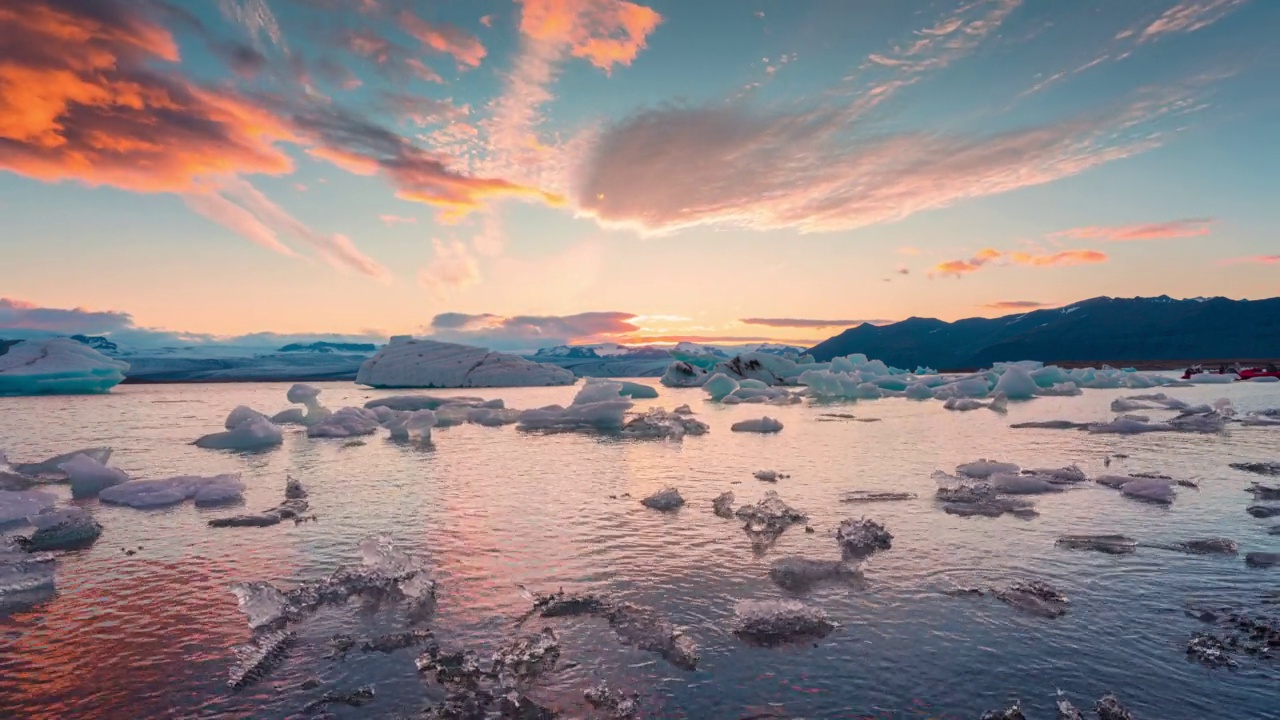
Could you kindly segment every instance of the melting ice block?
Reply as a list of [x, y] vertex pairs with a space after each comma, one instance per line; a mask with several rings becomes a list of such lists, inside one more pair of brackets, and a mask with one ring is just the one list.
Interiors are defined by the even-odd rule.
[[0, 395], [85, 394], [104, 393], [122, 381], [129, 364], [108, 357], [77, 341], [65, 338], [43, 340], [28, 340], [16, 344], [0, 357]]
[[[283, 430], [264, 416], [260, 415], [247, 417], [232, 429], [222, 432], [214, 433], [200, 437], [192, 444], [205, 449], [232, 450], [253, 450], [276, 446], [283, 442]], [[232, 422], [229, 417], [227, 423]]]
[[374, 387], [421, 387], [444, 388], [572, 385], [576, 379], [571, 371], [553, 365], [533, 362], [514, 355], [492, 352], [479, 347], [428, 340], [416, 340], [407, 336], [396, 336], [373, 357], [363, 363], [357, 375], [357, 383]]
[[73, 497], [80, 498], [96, 496], [105, 488], [127, 482], [129, 478], [124, 472], [116, 468], [109, 467], [90, 456], [81, 454], [74, 457], [59, 465], [59, 469], [69, 478]]

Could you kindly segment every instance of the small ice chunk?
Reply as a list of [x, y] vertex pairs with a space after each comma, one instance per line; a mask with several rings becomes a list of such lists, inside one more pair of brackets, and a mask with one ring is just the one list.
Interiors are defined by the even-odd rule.
[[740, 386], [737, 381], [722, 373], [716, 373], [708, 378], [702, 385], [703, 389], [710, 395], [711, 400], [719, 402], [732, 393], [737, 390]]
[[684, 404], [677, 407], [672, 411], [674, 414], [685, 415], [691, 415], [695, 413], [688, 404]]
[[891, 549], [892, 536], [882, 524], [866, 518], [854, 519], [850, 518], [841, 522], [836, 533], [836, 539], [846, 557], [859, 559], [867, 557], [878, 551]]
[[78, 455], [59, 465], [59, 469], [69, 478], [73, 498], [83, 498], [96, 496], [105, 488], [127, 482], [129, 478], [124, 472], [116, 468], [109, 467], [87, 455]]
[[283, 430], [262, 415], [242, 419], [233, 429], [222, 432], [214, 433], [200, 437], [192, 444], [205, 449], [248, 451], [272, 447], [283, 443]]
[[1068, 599], [1051, 586], [1043, 581], [1032, 581], [1028, 582], [1016, 582], [1007, 589], [995, 592], [996, 597], [1020, 610], [1045, 617], [1056, 618], [1066, 613]]
[[1006, 365], [993, 390], [996, 393], [1002, 393], [1009, 399], [1030, 399], [1038, 393], [1039, 387], [1029, 371], [1017, 365]]
[[13, 604], [27, 604], [41, 600], [53, 591], [55, 583], [55, 557], [50, 553], [30, 553], [20, 547], [9, 538], [0, 537], [0, 609]]
[[431, 429], [438, 424], [437, 414], [431, 410], [423, 409], [410, 412], [402, 412], [397, 416], [386, 423], [391, 438], [395, 440], [422, 442], [429, 442], [431, 438]]
[[1137, 478], [1120, 486], [1121, 493], [1129, 497], [1142, 500], [1166, 504], [1171, 503], [1177, 495], [1171, 484], [1164, 480], [1148, 478]]
[[619, 397], [613, 399], [579, 403], [577, 400], [567, 408], [555, 405], [523, 411], [519, 414], [517, 428], [521, 430], [578, 430], [619, 431], [626, 425], [626, 413], [633, 405], [631, 400]]
[[764, 646], [773, 646], [793, 642], [810, 641], [824, 637], [837, 628], [821, 609], [811, 608], [795, 600], [750, 600], [739, 602], [736, 608], [736, 617], [735, 633], [745, 641]]
[[49, 493], [36, 490], [18, 490], [16, 491], [0, 491], [0, 529], [5, 526], [25, 523], [28, 516], [37, 514], [45, 510], [53, 507], [56, 502], [56, 497]]
[[391, 579], [407, 579], [423, 569], [421, 563], [401, 550], [389, 535], [379, 535], [366, 538], [359, 542], [358, 546], [364, 566], [374, 573]]
[[776, 482], [780, 479], [784, 479], [790, 477], [789, 475], [783, 474], [773, 470], [767, 470], [763, 469], [755, 472], [753, 476], [755, 479], [767, 482]]
[[634, 382], [619, 380], [618, 382], [621, 386], [619, 393], [620, 395], [634, 399], [651, 399], [659, 397], [658, 391], [651, 386]]
[[847, 581], [857, 577], [859, 573], [842, 561], [837, 560], [813, 559], [797, 556], [787, 556], [775, 560], [770, 567], [769, 576], [774, 583], [786, 590], [797, 593], [802, 593], [821, 583], [831, 581]]
[[311, 385], [302, 383], [298, 383], [291, 386], [286, 394], [288, 402], [296, 404], [309, 405], [317, 400], [322, 390]]
[[1245, 563], [1251, 567], [1272, 567], [1280, 565], [1280, 553], [1270, 552], [1249, 552], [1245, 558]]
[[256, 630], [284, 622], [289, 603], [283, 594], [270, 583], [261, 581], [233, 583], [229, 588], [236, 597], [240, 611], [247, 616], [250, 629]]
[[307, 433], [309, 437], [318, 438], [344, 438], [374, 434], [381, 426], [376, 415], [373, 411], [364, 408], [344, 407], [309, 427]]
[[658, 510], [665, 511], [669, 511], [677, 509], [686, 502], [675, 487], [666, 487], [643, 499], [640, 502], [647, 507]]
[[306, 410], [302, 408], [290, 408], [277, 413], [270, 418], [271, 422], [280, 425], [302, 425], [306, 424]]
[[1017, 474], [1021, 468], [1016, 464], [1000, 462], [984, 459], [979, 460], [957, 466], [956, 472], [960, 474], [971, 478], [984, 479], [998, 473], [1009, 474]]
[[27, 548], [32, 551], [44, 551], [82, 547], [93, 542], [101, 535], [102, 526], [83, 508], [73, 506], [54, 510], [49, 510], [30, 516], [29, 519], [36, 530], [26, 541]]
[[733, 504], [735, 500], [735, 495], [731, 490], [720, 494], [712, 500], [713, 511], [717, 516], [725, 518], [732, 518], [734, 514]]
[[1055, 540], [1057, 545], [1065, 548], [1096, 551], [1108, 554], [1130, 554], [1136, 551], [1137, 540], [1121, 535], [1064, 535]]
[[39, 463], [21, 463], [12, 466], [14, 471], [20, 474], [35, 477], [66, 478], [65, 472], [60, 469], [61, 465], [79, 455], [83, 455], [102, 464], [106, 464], [112, 453], [112, 448], [106, 447], [98, 447], [79, 450], [53, 457]]
[[1059, 468], [1045, 468], [1026, 470], [1025, 473], [1045, 478], [1050, 482], [1061, 484], [1068, 484], [1081, 483], [1087, 481], [1087, 475], [1075, 464]]
[[759, 419], [753, 419], [741, 421], [734, 423], [731, 427], [731, 431], [738, 432], [749, 432], [765, 434], [780, 432], [783, 428], [783, 424], [777, 420], [766, 416]]
[[688, 416], [669, 413], [661, 408], [653, 408], [627, 421], [622, 428], [621, 432], [623, 436], [640, 439], [665, 439], [679, 441], [686, 435], [702, 435], [708, 432], [710, 428], [707, 424]]

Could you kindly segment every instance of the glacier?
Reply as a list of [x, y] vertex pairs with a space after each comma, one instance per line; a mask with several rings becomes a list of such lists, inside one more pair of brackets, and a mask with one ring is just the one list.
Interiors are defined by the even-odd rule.
[[105, 393], [124, 380], [129, 364], [109, 357], [77, 341], [65, 338], [21, 341], [0, 354], [0, 396], [88, 394]]
[[407, 336], [395, 336], [377, 354], [362, 364], [356, 378], [356, 383], [377, 388], [404, 388], [408, 387], [451, 388], [541, 386], [572, 385], [577, 379], [571, 371], [551, 365], [533, 362], [514, 355], [489, 351], [479, 347], [428, 340], [420, 340]]

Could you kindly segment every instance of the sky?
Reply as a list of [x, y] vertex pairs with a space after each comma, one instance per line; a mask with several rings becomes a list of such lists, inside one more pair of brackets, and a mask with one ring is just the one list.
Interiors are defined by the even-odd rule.
[[1003, 315], [1102, 295], [1259, 298], [1280, 295], [1280, 176], [1279, 3], [1263, 0], [893, 0], [26, 0], [0, 7], [0, 330], [83, 332], [139, 342], [368, 338], [410, 333], [507, 349], [575, 342], [776, 341], [809, 344], [862, 322]]

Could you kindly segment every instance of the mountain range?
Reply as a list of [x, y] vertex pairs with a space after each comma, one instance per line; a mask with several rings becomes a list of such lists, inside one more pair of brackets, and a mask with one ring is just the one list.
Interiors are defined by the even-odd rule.
[[1062, 307], [992, 318], [971, 318], [948, 322], [936, 319], [914, 317], [887, 325], [861, 324], [814, 346], [809, 352], [818, 362], [857, 352], [899, 367], [928, 366], [943, 370], [988, 367], [994, 362], [1030, 359], [1056, 363], [1089, 362], [1220, 361], [1280, 358], [1280, 299], [1236, 300], [1220, 297], [1177, 300], [1167, 296], [1127, 298], [1097, 297]]

